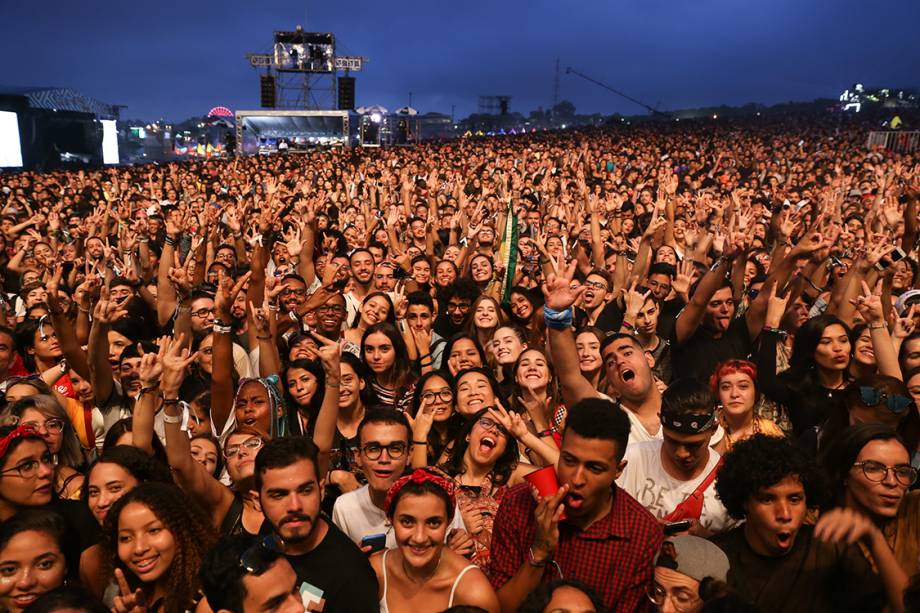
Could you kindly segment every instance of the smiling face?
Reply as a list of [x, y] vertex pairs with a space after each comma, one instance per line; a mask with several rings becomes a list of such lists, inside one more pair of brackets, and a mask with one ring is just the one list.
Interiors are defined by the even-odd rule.
[[[856, 509], [870, 517], [890, 519], [897, 515], [899, 507], [908, 487], [897, 480], [892, 470], [888, 471], [883, 481], [877, 482], [868, 479], [861, 467], [854, 466], [850, 469], [846, 490], [847, 506]], [[856, 463], [867, 462], [874, 462], [887, 467], [910, 466], [910, 456], [906, 448], [899, 441], [891, 440], [872, 440], [863, 447], [856, 459]]]
[[361, 308], [361, 313], [362, 323], [367, 327], [386, 320], [388, 314], [390, 309], [390, 304], [388, 300], [382, 296], [376, 295], [364, 301]]
[[867, 327], [860, 334], [853, 345], [853, 358], [858, 364], [869, 367], [874, 367], [876, 364], [876, 359], [871, 340], [870, 331]]
[[400, 497], [393, 512], [392, 521], [395, 539], [406, 564], [413, 568], [424, 568], [440, 556], [449, 525], [448, 514], [444, 500], [433, 493], [426, 493], [419, 495], [406, 493]]
[[480, 354], [473, 341], [467, 338], [462, 338], [453, 343], [448, 359], [448, 366], [451, 373], [455, 375], [462, 370], [470, 368], [483, 366]]
[[521, 353], [526, 348], [526, 344], [522, 342], [516, 332], [510, 328], [506, 327], [502, 327], [495, 331], [492, 341], [492, 350], [495, 356], [497, 362], [501, 365], [507, 365], [512, 364], [517, 360]]
[[499, 324], [498, 312], [495, 303], [487, 299], [483, 299], [478, 303], [474, 312], [474, 323], [478, 328], [487, 329], [493, 329]]
[[520, 386], [532, 389], [537, 388], [544, 388], [550, 383], [551, 375], [546, 357], [542, 352], [535, 349], [530, 349], [522, 352], [517, 363], [517, 368], [515, 374], [515, 379]]
[[511, 310], [514, 315], [521, 320], [529, 320], [533, 313], [533, 306], [529, 300], [523, 295], [516, 293], [512, 293], [510, 303]]
[[456, 395], [457, 411], [461, 414], [468, 417], [480, 410], [495, 404], [495, 397], [488, 377], [480, 372], [470, 372], [463, 375], [456, 385]]
[[19, 533], [12, 537], [0, 553], [0, 605], [11, 613], [19, 613], [34, 602], [39, 596], [63, 585], [66, 574], [66, 561], [58, 543], [49, 535], [43, 532], [28, 530]]
[[427, 379], [423, 385], [420, 396], [421, 400], [420, 406], [432, 411], [434, 422], [443, 422], [450, 418], [454, 413], [453, 402], [453, 393], [448, 382], [442, 377], [438, 375], [433, 375]]
[[797, 476], [788, 476], [776, 484], [763, 489], [748, 500], [745, 505], [745, 517], [744, 532], [747, 542], [757, 554], [773, 557], [782, 556], [792, 548], [796, 536], [803, 522], [807, 509], [804, 486]]
[[582, 374], [589, 373], [593, 373], [599, 370], [603, 364], [600, 352], [600, 341], [596, 335], [590, 332], [581, 332], [576, 338], [575, 342], [577, 355], [579, 363], [579, 368]]
[[123, 507], [118, 517], [117, 536], [117, 554], [122, 563], [143, 583], [147, 584], [156, 582], [168, 572], [177, 552], [176, 543], [172, 533], [147, 505], [137, 502], [132, 502]]
[[483, 283], [488, 281], [491, 279], [493, 270], [491, 260], [485, 256], [481, 256], [473, 259], [471, 263], [471, 275], [474, 282]]

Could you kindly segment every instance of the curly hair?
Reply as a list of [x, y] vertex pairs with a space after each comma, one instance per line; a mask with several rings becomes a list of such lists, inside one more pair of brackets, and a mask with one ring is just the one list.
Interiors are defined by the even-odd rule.
[[184, 611], [192, 603], [199, 586], [198, 572], [205, 554], [216, 540], [216, 534], [207, 515], [175, 485], [159, 483], [145, 483], [136, 487], [117, 501], [106, 517], [103, 534], [103, 546], [106, 553], [106, 575], [111, 577], [116, 567], [121, 569], [133, 590], [141, 586], [139, 580], [124, 564], [118, 556], [118, 526], [121, 513], [128, 504], [139, 503], [150, 509], [172, 535], [175, 543], [175, 554], [170, 568], [165, 575], [165, 595], [162, 611]]
[[108, 449], [92, 464], [87, 472], [87, 482], [82, 494], [82, 501], [87, 502], [89, 493], [89, 478], [96, 466], [105, 463], [117, 465], [129, 473], [140, 483], [155, 482], [173, 484], [173, 479], [169, 467], [157, 459], [136, 447], [125, 445], [117, 445]]
[[724, 462], [717, 476], [715, 487], [720, 500], [730, 515], [738, 520], [746, 517], [745, 507], [751, 497], [789, 477], [798, 479], [803, 485], [808, 506], [813, 508], [822, 506], [825, 487], [817, 466], [802, 449], [787, 439], [758, 434], [734, 445], [732, 451], [724, 456]]

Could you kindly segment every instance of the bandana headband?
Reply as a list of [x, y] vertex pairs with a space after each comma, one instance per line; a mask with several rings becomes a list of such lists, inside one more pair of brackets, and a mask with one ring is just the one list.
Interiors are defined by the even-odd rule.
[[712, 428], [715, 423], [715, 413], [705, 414], [694, 414], [683, 416], [671, 416], [663, 412], [659, 415], [662, 426], [682, 434], [693, 435], [702, 433]]
[[384, 506], [385, 512], [389, 515], [392, 511], [391, 506], [396, 495], [409, 483], [422, 484], [426, 482], [430, 482], [442, 489], [446, 492], [450, 501], [451, 508], [456, 507], [455, 487], [453, 482], [441, 476], [420, 468], [409, 475], [402, 477], [395, 482], [388, 491], [386, 497]]
[[27, 437], [40, 437], [40, 435], [36, 429], [30, 425], [20, 425], [0, 440], [0, 459], [2, 459], [6, 454], [11, 444], [17, 439]]

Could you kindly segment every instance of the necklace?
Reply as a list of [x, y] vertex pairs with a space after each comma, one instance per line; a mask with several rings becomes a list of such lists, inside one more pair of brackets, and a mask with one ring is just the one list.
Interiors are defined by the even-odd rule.
[[438, 555], [438, 559], [433, 571], [426, 576], [419, 580], [414, 579], [406, 566], [405, 559], [401, 554], [400, 556], [400, 560], [403, 572], [410, 581], [415, 584], [424, 584], [436, 574], [439, 568], [443, 555], [442, 556], [443, 550], [441, 550]]

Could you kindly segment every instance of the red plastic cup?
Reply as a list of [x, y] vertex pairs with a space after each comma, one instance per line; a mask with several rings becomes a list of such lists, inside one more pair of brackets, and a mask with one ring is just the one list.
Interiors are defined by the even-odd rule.
[[[559, 487], [560, 487], [554, 466], [547, 466], [543, 468], [525, 475], [525, 479], [537, 492], [540, 497], [544, 498], [548, 498], [557, 494]], [[560, 519], [565, 519], [564, 511]]]

